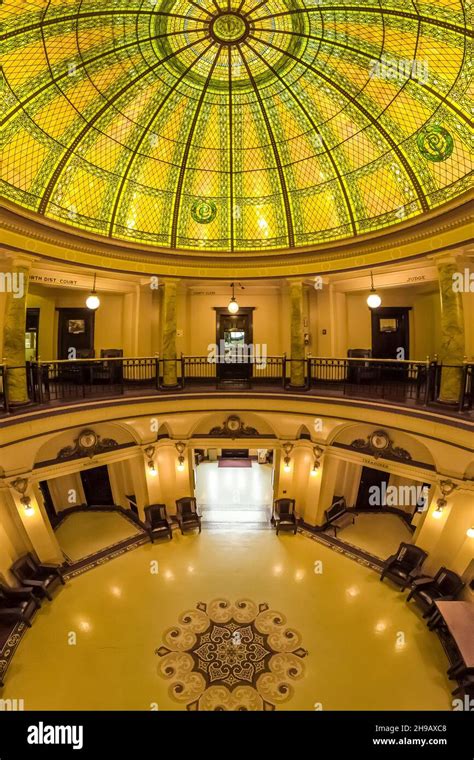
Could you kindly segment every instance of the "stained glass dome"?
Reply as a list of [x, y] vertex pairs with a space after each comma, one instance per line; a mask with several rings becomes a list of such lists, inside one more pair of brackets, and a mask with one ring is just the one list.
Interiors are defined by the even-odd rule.
[[1, 7], [3, 63], [2, 94], [2, 194], [8, 199], [50, 219], [105, 236], [167, 248], [221, 252], [274, 250], [315, 245], [383, 229], [435, 208], [468, 190], [472, 108], [470, 99], [469, 10], [465, 0], [403, 1], [399, 0], [205, 0], [6, 0]]

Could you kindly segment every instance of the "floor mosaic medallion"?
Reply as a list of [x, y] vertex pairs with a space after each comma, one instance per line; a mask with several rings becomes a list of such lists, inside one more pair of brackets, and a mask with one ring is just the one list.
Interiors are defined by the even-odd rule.
[[308, 653], [301, 645], [301, 634], [287, 626], [284, 615], [269, 608], [267, 604], [258, 604], [245, 598], [234, 602], [223, 599], [216, 599], [207, 604], [202, 602], [181, 614], [177, 625], [163, 633], [163, 644], [155, 652], [160, 657], [159, 670], [161, 676], [170, 681], [169, 695], [190, 710], [274, 710], [278, 705], [288, 701], [294, 693], [294, 683], [304, 676], [304, 658]]

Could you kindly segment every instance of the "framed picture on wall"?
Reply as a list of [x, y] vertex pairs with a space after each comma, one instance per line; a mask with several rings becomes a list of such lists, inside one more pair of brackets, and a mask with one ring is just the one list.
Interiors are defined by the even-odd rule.
[[81, 334], [85, 333], [85, 320], [81, 319], [68, 319], [68, 333], [73, 334]]

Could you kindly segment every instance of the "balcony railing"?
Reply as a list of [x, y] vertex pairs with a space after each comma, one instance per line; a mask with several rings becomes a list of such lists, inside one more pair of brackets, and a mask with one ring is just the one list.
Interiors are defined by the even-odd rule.
[[7, 413], [17, 407], [9, 396], [9, 376], [22, 370], [26, 373], [29, 397], [32, 404], [45, 404], [119, 396], [125, 394], [207, 389], [212, 388], [269, 390], [279, 388], [294, 392], [359, 399], [382, 400], [399, 404], [427, 406], [437, 405], [443, 371], [458, 374], [460, 393], [451, 410], [470, 415], [473, 405], [473, 387], [474, 363], [465, 361], [462, 365], [443, 365], [435, 360], [426, 362], [361, 358], [342, 358], [314, 357], [296, 360], [283, 356], [256, 357], [254, 363], [222, 357], [182, 356], [175, 359], [164, 359], [157, 356], [144, 357], [61, 360], [29, 362], [23, 367], [9, 367], [0, 363], [0, 412]]

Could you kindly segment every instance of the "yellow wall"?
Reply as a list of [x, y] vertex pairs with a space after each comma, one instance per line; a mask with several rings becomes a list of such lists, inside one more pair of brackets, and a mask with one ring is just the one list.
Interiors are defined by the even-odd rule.
[[[427, 355], [432, 355], [437, 352], [439, 344], [440, 328], [440, 305], [438, 293], [424, 294], [417, 294], [410, 288], [404, 289], [387, 289], [383, 291], [383, 307], [412, 307], [409, 316], [410, 340], [410, 359], [424, 361]], [[346, 351], [350, 348], [371, 348], [372, 343], [371, 334], [371, 312], [366, 303], [367, 294], [358, 292], [346, 294], [347, 314], [347, 321], [345, 326], [347, 337]]]
[[[196, 295], [189, 291], [178, 295], [177, 329], [183, 331], [183, 337], [177, 337], [177, 351], [189, 355], [208, 355], [208, 345], [216, 342], [216, 313], [213, 307], [226, 307], [230, 297], [230, 293], [223, 295]], [[289, 320], [284, 315], [289, 313], [285, 296], [277, 293], [246, 295], [244, 290], [235, 294], [240, 305], [256, 307], [253, 313], [253, 343], [266, 344], [268, 355], [280, 355], [289, 349]]]
[[[84, 307], [86, 294], [82, 292], [73, 292], [66, 289], [48, 288], [32, 284], [27, 301], [27, 306], [40, 308], [39, 337], [39, 355], [42, 360], [57, 358], [58, 322], [56, 308], [62, 308]], [[94, 344], [96, 356], [100, 356], [100, 350], [104, 348], [123, 348], [123, 305], [124, 299], [122, 294], [100, 293], [101, 304], [95, 315]]]

